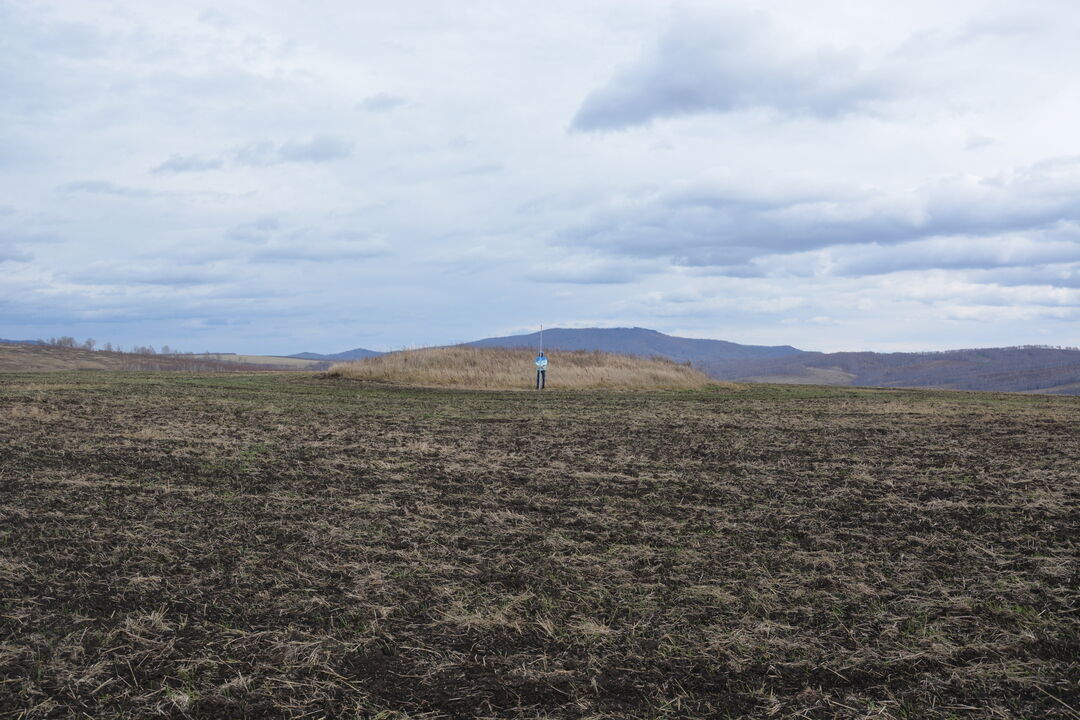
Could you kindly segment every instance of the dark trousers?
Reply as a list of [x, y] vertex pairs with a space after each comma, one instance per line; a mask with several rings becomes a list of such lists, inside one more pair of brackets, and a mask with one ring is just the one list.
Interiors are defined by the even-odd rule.
[[537, 370], [537, 377], [536, 386], [538, 390], [543, 389], [546, 384], [546, 370]]

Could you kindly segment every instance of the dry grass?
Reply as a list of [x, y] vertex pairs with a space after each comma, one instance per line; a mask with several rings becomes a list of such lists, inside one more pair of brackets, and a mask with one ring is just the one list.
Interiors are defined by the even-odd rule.
[[[527, 389], [535, 387], [534, 353], [527, 349], [447, 347], [403, 351], [332, 366], [330, 376], [408, 385], [482, 389]], [[548, 388], [573, 389], [599, 388], [618, 389], [693, 389], [716, 383], [699, 370], [661, 358], [646, 358], [599, 352], [559, 352], [548, 353], [550, 363], [547, 374]]]
[[[90, 371], [160, 371], [203, 372], [246, 371], [268, 369], [305, 369], [312, 365], [284, 365], [281, 358], [274, 359], [262, 356], [153, 355], [147, 355], [108, 351], [91, 351], [83, 349], [42, 345], [0, 343], [0, 373]], [[312, 361], [297, 361], [307, 363]]]
[[0, 373], [0, 720], [98, 719], [345, 718], [360, 720], [627, 720], [1077, 720], [1080, 703], [1080, 553], [1080, 398], [975, 393], [752, 385], [740, 389], [663, 392], [474, 392], [362, 383], [301, 373], [200, 374], [74, 372], [49, 375]]

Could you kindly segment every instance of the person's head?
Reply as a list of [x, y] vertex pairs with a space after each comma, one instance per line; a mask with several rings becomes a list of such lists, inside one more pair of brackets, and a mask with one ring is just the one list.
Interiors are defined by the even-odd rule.
[[539, 357], [544, 357], [544, 352], [542, 351], [539, 352]]

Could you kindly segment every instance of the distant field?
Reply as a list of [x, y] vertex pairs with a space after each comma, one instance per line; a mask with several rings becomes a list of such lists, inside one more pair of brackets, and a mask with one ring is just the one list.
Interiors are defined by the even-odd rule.
[[86, 372], [0, 375], [0, 713], [2, 718], [543, 718], [708, 718], [1075, 719], [1080, 708], [1080, 470], [1080, 399], [1064, 397], [762, 385], [672, 392], [481, 392], [404, 388], [298, 373], [169, 374]]
[[218, 361], [276, 367], [283, 369], [307, 369], [325, 365], [325, 361], [278, 356], [229, 354], [230, 353], [198, 353], [195, 357]]
[[1080, 395], [1080, 349], [1024, 346], [1008, 348], [988, 348], [934, 352], [894, 353], [848, 352], [830, 353], [804, 352], [794, 356], [729, 361], [705, 359], [699, 365], [714, 377], [740, 382], [752, 382], [877, 387], [920, 387], [963, 390], [1024, 392], [1067, 395]]
[[781, 374], [765, 376], [752, 376], [741, 378], [740, 382], [761, 383], [794, 384], [838, 385], [842, 386], [853, 384], [856, 378], [854, 374], [846, 372], [838, 368], [807, 368], [798, 374]]
[[[420, 386], [439, 386], [465, 389], [520, 390], [535, 388], [534, 350], [526, 349], [482, 348], [455, 346], [401, 351], [331, 366], [330, 374], [337, 377]], [[699, 389], [711, 384], [721, 384], [689, 366], [661, 358], [651, 358], [611, 353], [576, 351], [554, 351], [548, 354], [547, 387], [552, 390], [597, 388], [620, 389]]]
[[152, 355], [88, 350], [58, 346], [0, 343], [0, 372], [57, 372], [77, 370], [140, 371], [193, 371], [198, 372], [252, 369], [269, 365], [241, 360], [236, 356], [223, 356], [234, 358], [230, 361], [218, 360], [217, 356], [195, 355], [172, 355], [156, 354]]

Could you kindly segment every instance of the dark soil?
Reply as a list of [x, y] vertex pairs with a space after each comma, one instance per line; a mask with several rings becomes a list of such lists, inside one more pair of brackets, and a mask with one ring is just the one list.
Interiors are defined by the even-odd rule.
[[0, 718], [186, 718], [1080, 718], [1080, 398], [768, 386], [675, 393], [494, 393], [383, 388], [310, 375], [78, 374], [0, 375]]

